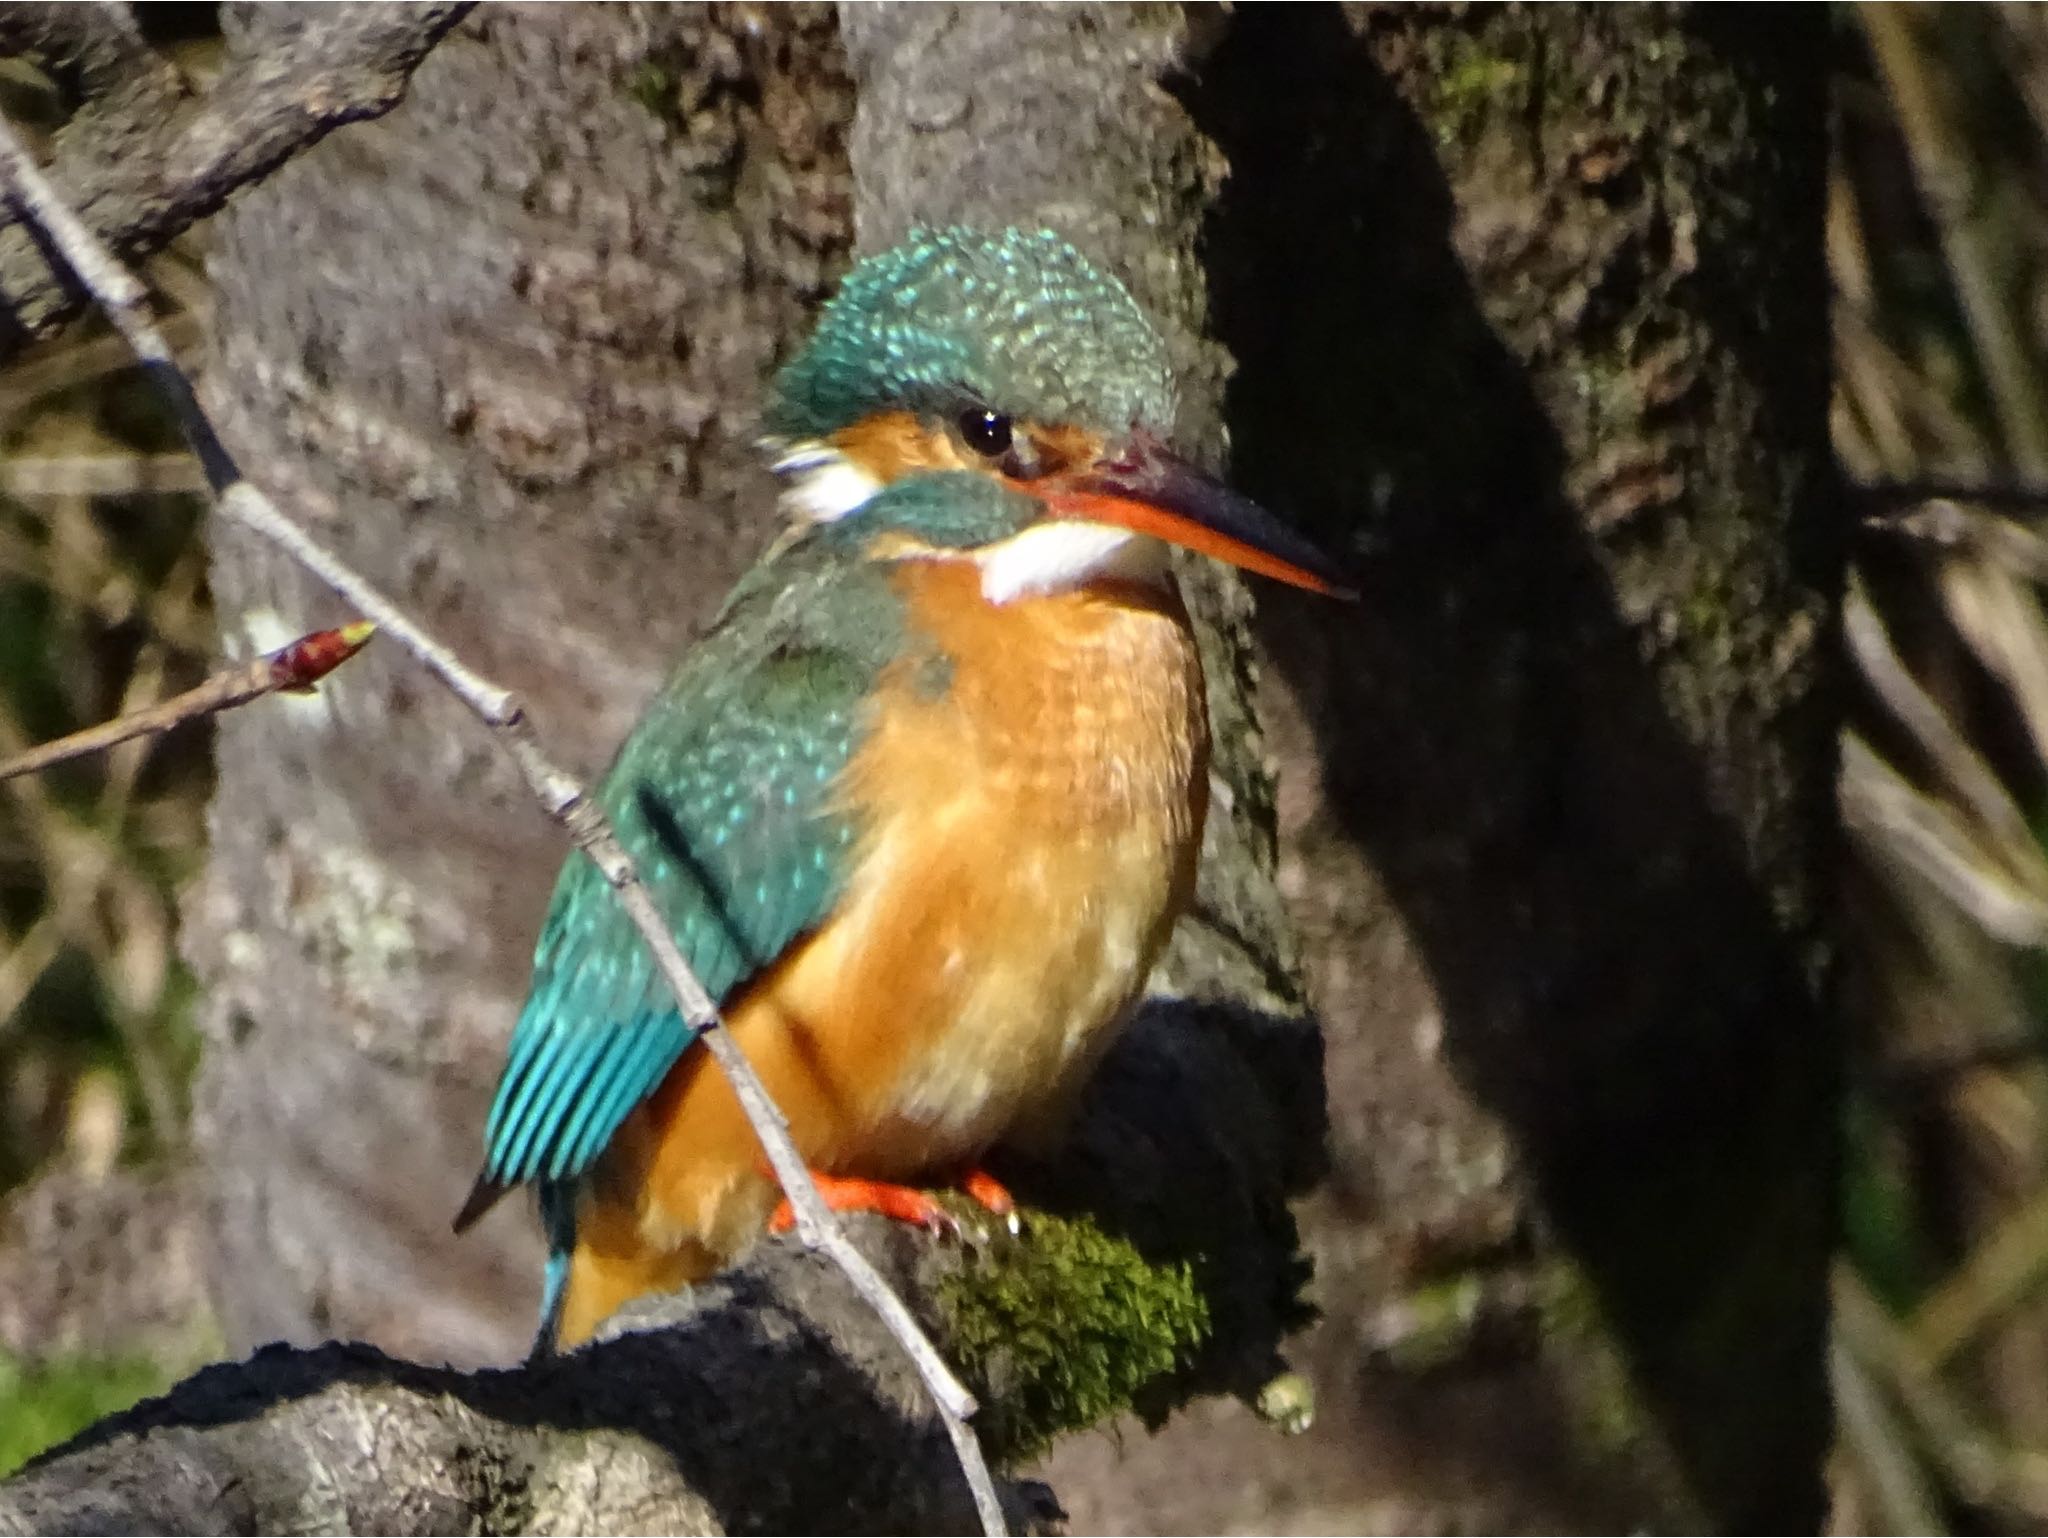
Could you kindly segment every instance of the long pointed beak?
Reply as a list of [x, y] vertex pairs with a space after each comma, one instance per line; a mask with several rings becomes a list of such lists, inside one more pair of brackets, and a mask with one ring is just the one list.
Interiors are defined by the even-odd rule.
[[1113, 525], [1171, 542], [1264, 576], [1347, 601], [1358, 596], [1348, 576], [1309, 541], [1259, 506], [1142, 436], [1118, 454], [1082, 470], [1049, 478], [1041, 493], [1055, 516]]

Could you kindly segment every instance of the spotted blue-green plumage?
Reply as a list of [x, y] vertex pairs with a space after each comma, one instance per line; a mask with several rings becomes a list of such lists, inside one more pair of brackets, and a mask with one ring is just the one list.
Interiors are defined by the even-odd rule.
[[[881, 669], [899, 658], [921, 663], [885, 566], [852, 558], [880, 530], [902, 531], [930, 544], [966, 547], [1015, 533], [1036, 513], [1033, 503], [980, 476], [919, 475], [896, 482], [856, 516], [817, 526], [742, 580], [711, 630], [672, 674], [627, 739], [596, 793], [701, 982], [720, 1003], [823, 918], [844, 882], [856, 828], [853, 811], [834, 800], [834, 781], [864, 739], [866, 700]], [[481, 1194], [529, 1181], [541, 1183], [556, 1260], [573, 1237], [573, 1202], [556, 1191], [590, 1168], [632, 1108], [654, 1090], [690, 1042], [689, 1033], [637, 934], [594, 864], [576, 855], [562, 869], [536, 951], [531, 988], [488, 1121]], [[922, 675], [944, 683], [946, 659], [922, 658]]]
[[[857, 629], [838, 638], [813, 632], [843, 593], [825, 595], [817, 609], [720, 627], [674, 676], [624, 746], [598, 796], [706, 990], [719, 1001], [813, 923], [834, 894], [850, 826], [824, 806], [825, 792], [858, 740], [854, 716], [876, 661], [861, 654]], [[489, 1174], [500, 1182], [565, 1178], [587, 1168], [629, 1110], [660, 1080], [687, 1044], [687, 1029], [596, 867], [579, 857], [564, 867], [535, 956], [534, 980], [487, 1133]]]
[[[682, 662], [631, 733], [597, 794], [699, 978], [721, 1004], [829, 915], [858, 844], [858, 811], [836, 797], [836, 780], [865, 740], [867, 703], [880, 670], [899, 661], [916, 667], [919, 688], [944, 689], [950, 659], [919, 653], [883, 564], [863, 558], [870, 540], [886, 529], [941, 546], [976, 547], [1017, 533], [1043, 513], [1039, 503], [979, 474], [913, 474], [886, 487], [858, 509], [813, 525], [741, 581], [711, 631]], [[764, 425], [779, 439], [821, 439], [881, 411], [953, 420], [965, 402], [1027, 419], [1120, 434], [1134, 426], [1170, 430], [1176, 401], [1166, 349], [1124, 288], [1051, 233], [924, 231], [853, 269], [809, 343], [777, 378]], [[464, 1227], [514, 1184], [537, 1184], [549, 1250], [540, 1348], [550, 1343], [574, 1244], [579, 1184], [633, 1108], [653, 1092], [689, 1045], [689, 1033], [608, 886], [585, 858], [572, 855], [558, 881], [487, 1129], [484, 1170], [456, 1225]]]
[[964, 396], [1020, 418], [1121, 432], [1136, 424], [1164, 431], [1172, 426], [1175, 402], [1173, 373], [1162, 341], [1124, 287], [1052, 232], [1008, 230], [996, 235], [951, 228], [915, 231], [903, 244], [863, 262], [848, 275], [807, 347], [779, 374], [767, 420], [769, 431], [791, 439], [820, 437], [872, 413], [893, 410], [952, 412]]

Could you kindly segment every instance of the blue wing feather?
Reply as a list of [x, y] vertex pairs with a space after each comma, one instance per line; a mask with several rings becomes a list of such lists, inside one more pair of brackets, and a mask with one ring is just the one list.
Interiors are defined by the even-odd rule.
[[[714, 629], [676, 671], [626, 742], [599, 790], [599, 798], [708, 993], [720, 1003], [822, 919], [840, 890], [855, 829], [831, 789], [863, 737], [863, 703], [877, 672], [900, 646], [900, 610], [880, 573], [798, 547], [738, 589]], [[569, 1187], [599, 1157], [626, 1115], [659, 1084], [693, 1039], [614, 895], [590, 861], [573, 854], [560, 876], [536, 952], [533, 980], [487, 1125], [483, 1182], [497, 1189], [537, 1179], [551, 1196], [550, 1246], [574, 1232]]]

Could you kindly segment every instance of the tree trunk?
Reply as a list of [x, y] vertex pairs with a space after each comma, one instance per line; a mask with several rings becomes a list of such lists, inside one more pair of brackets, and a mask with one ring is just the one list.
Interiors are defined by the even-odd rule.
[[[339, 136], [236, 204], [218, 223], [218, 334], [211, 400], [252, 475], [477, 665], [521, 691], [551, 743], [579, 773], [599, 770], [658, 677], [771, 533], [774, 496], [749, 442], [759, 386], [844, 264], [850, 212], [842, 136], [852, 105], [829, 9], [487, 7], [436, 50], [398, 115]], [[534, 1319], [540, 1252], [531, 1214], [514, 1201], [461, 1241], [448, 1228], [479, 1157], [481, 1123], [563, 840], [534, 810], [510, 765], [463, 712], [394, 648], [374, 647], [312, 702], [223, 720], [209, 871], [189, 910], [185, 944], [207, 987], [197, 1135], [216, 1195], [219, 1302], [230, 1344], [359, 1336], [413, 1358], [475, 1362], [515, 1356]], [[247, 652], [336, 615], [335, 603], [280, 556], [216, 523], [213, 582], [225, 639]], [[301, 13], [256, 5], [232, 13], [243, 28], [292, 28]]]
[[[852, 195], [842, 144], [858, 76], [862, 244], [883, 245], [910, 219], [1053, 224], [1126, 273], [1186, 362], [1186, 440], [1214, 454], [1226, 398], [1240, 484], [1352, 549], [1368, 586], [1355, 612], [1278, 596], [1260, 614], [1281, 778], [1282, 867], [1326, 1025], [1335, 1175], [1311, 1209], [1324, 1324], [1309, 1342], [1322, 1422], [1294, 1443], [1211, 1405], [1148, 1443], [1070, 1445], [1052, 1466], [1080, 1526], [1814, 1525], [1825, 1437], [1822, 1274], [1832, 1230], [1833, 1043], [1815, 922], [1833, 803], [1828, 647], [1840, 557], [1826, 462], [1822, 19], [1756, 38], [1687, 11], [1246, 9], [1193, 27], [1175, 7], [850, 11], [846, 49], [814, 8], [487, 7], [421, 66], [407, 107], [333, 139], [222, 216], [216, 405], [255, 475], [475, 661], [523, 692], [552, 742], [589, 771], [770, 529], [773, 497], [747, 443], [758, 388], [844, 260]], [[423, 1359], [504, 1359], [529, 1327], [538, 1247], [514, 1205], [460, 1244], [448, 1236], [561, 841], [532, 813], [497, 753], [402, 657], [374, 647], [318, 697], [225, 720], [212, 863], [187, 927], [209, 1002], [199, 1131], [219, 1222], [216, 1289], [231, 1341], [358, 1336]], [[1323, 1128], [1268, 860], [1266, 752], [1249, 721], [1242, 588], [1201, 576], [1225, 799], [1169, 980], [1219, 1009], [1213, 1029], [1157, 1012], [1114, 1096], [1184, 1049], [1252, 1164], [1299, 1175]], [[336, 617], [330, 601], [266, 549], [216, 528], [215, 586], [225, 632], [245, 651]], [[1260, 1313], [1235, 1379], [1256, 1388], [1273, 1319]], [[290, 13], [249, 7], [237, 26], [290, 27]]]
[[[1324, 1324], [1308, 1341], [1322, 1420], [1313, 1436], [1280, 1446], [1236, 1408], [1211, 1405], [1150, 1441], [1070, 1445], [1048, 1468], [1082, 1526], [1148, 1530], [1288, 1522], [1384, 1527], [1815, 1526], [1823, 1509], [1825, 1268], [1834, 1232], [1835, 1041], [1819, 918], [1835, 823], [1832, 634], [1843, 555], [1826, 435], [1824, 22], [1816, 13], [1763, 36], [1685, 9], [1246, 8], [1219, 34], [1174, 39], [1182, 113], [1157, 94], [1103, 104], [1054, 62], [1077, 34], [1138, 54], [1165, 35], [1101, 14], [1027, 20], [865, 6], [847, 14], [862, 96], [854, 147], [864, 238], [885, 240], [912, 218], [1059, 222], [1119, 259], [1156, 313], [1201, 325], [1199, 245], [1214, 289], [1215, 333], [1239, 361], [1227, 398], [1239, 484], [1352, 546], [1368, 590], [1353, 616], [1283, 591], [1260, 595], [1283, 798], [1283, 871], [1327, 1037], [1334, 1176], [1310, 1210]], [[1215, 352], [1187, 343], [1193, 433], [1207, 431]]]
[[1820, 926], [1834, 844], [1834, 616], [1844, 554], [1825, 431], [1829, 351], [1820, 218], [1825, 160], [1825, 16], [1814, 11], [1763, 29], [1709, 10], [1558, 8], [1246, 8], [1187, 97], [1232, 168], [1206, 232], [1219, 334], [1241, 365], [1228, 394], [1238, 484], [1357, 550], [1368, 591], [1347, 623], [1286, 592], [1261, 597], [1260, 632], [1273, 665], [1266, 707], [1281, 765], [1282, 874], [1326, 1032], [1334, 1175], [1307, 1214], [1326, 1322], [1308, 1344], [1323, 1415], [1315, 1437], [1280, 1450], [1178, 1428], [1121, 1464], [1117, 1523], [1254, 1522], [1280, 1491], [1311, 1522], [1382, 1526], [1811, 1528], [1822, 1514], [1824, 1271], [1833, 1239], [1836, 1040]]

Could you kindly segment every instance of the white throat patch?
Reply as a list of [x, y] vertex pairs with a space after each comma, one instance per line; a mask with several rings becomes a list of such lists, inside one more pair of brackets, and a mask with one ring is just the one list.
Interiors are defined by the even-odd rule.
[[810, 522], [830, 522], [857, 511], [882, 489], [882, 483], [830, 444], [812, 439], [789, 443], [772, 443], [778, 454], [770, 468], [786, 482], [779, 501], [788, 516]]
[[1035, 525], [972, 556], [982, 573], [981, 587], [984, 598], [997, 606], [1017, 599], [1068, 591], [1107, 576], [1163, 587], [1169, 571], [1166, 548], [1158, 540], [1118, 527], [1077, 520], [1053, 520]]

